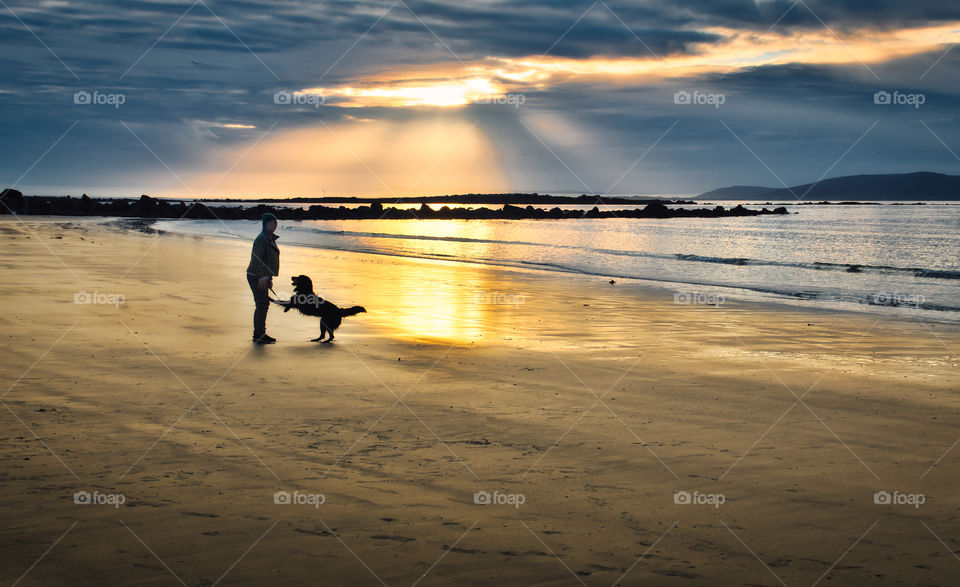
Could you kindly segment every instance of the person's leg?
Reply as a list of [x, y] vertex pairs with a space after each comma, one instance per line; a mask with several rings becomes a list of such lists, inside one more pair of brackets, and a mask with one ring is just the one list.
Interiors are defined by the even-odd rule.
[[254, 340], [265, 334], [265, 323], [267, 314], [269, 307], [269, 300], [267, 292], [258, 288], [258, 278], [248, 275], [248, 283], [253, 293], [256, 306], [253, 321], [254, 329], [253, 334]]

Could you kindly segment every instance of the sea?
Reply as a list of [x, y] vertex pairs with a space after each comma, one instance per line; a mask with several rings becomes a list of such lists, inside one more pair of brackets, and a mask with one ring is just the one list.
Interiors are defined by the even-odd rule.
[[[960, 321], [960, 204], [940, 202], [900, 202], [877, 204], [788, 204], [789, 215], [727, 218], [512, 220], [377, 220], [282, 221], [278, 230], [282, 245], [545, 271], [619, 280], [634, 280], [673, 289], [677, 303], [710, 304], [734, 299], [774, 301], [803, 306], [865, 312], [938, 321]], [[159, 220], [156, 229], [183, 234], [250, 240], [261, 230], [259, 221]], [[767, 203], [725, 201], [696, 204], [702, 206], [772, 207]], [[599, 208], [622, 209], [630, 206], [612, 205]]]

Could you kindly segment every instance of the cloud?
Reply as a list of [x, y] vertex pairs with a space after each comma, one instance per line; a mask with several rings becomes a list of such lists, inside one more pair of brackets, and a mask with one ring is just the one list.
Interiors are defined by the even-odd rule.
[[[783, 178], [795, 184], [815, 178], [875, 120], [879, 124], [833, 171], [930, 168], [958, 172], [960, 165], [919, 121], [920, 117], [956, 152], [960, 152], [957, 106], [960, 51], [947, 51], [960, 33], [960, 5], [940, 1], [882, 2], [859, 0], [690, 0], [683, 3], [479, 0], [475, 2], [366, 0], [346, 2], [219, 0], [165, 2], [158, 0], [7, 0], [22, 23], [5, 11], [0, 21], [0, 182], [10, 183], [31, 169], [19, 184], [28, 191], [186, 191], [178, 179], [222, 174], [223, 163], [261, 139], [300, 137], [298, 130], [332, 127], [353, 136], [352, 125], [386, 129], [413, 128], [441, 112], [473, 123], [491, 151], [490, 166], [511, 188], [537, 190], [604, 190], [675, 122], [679, 123], [616, 187], [623, 190], [684, 192], [710, 188], [720, 183], [769, 183], [771, 173], [720, 123], [722, 119]], [[876, 108], [869, 97], [883, 88], [926, 93], [927, 101], [921, 111]], [[722, 110], [681, 108], [671, 100], [677, 90], [723, 92], [727, 99]], [[117, 109], [73, 104], [76, 91], [123, 93], [126, 102]], [[320, 106], [275, 103], [276, 91], [301, 92], [325, 97]], [[323, 166], [317, 168], [343, 182], [360, 171], [343, 160], [344, 172]], [[488, 98], [521, 94], [524, 104], [499, 104]], [[76, 126], [34, 167], [35, 162], [75, 122]], [[376, 156], [403, 161], [402, 154], [388, 148]], [[482, 184], [482, 173], [464, 175]], [[307, 187], [319, 185], [297, 173]], [[277, 178], [288, 168], [277, 164]]]
[[224, 150], [219, 154], [217, 164], [211, 166], [214, 171], [195, 174], [185, 180], [195, 192], [203, 194], [220, 193], [243, 197], [346, 195], [367, 196], [391, 196], [504, 191], [508, 189], [496, 150], [482, 130], [465, 119], [453, 116], [435, 115], [431, 117], [404, 122], [348, 123], [283, 131], [270, 135], [250, 148]]
[[825, 29], [804, 33], [777, 31], [758, 33], [716, 28], [711, 30], [711, 39], [723, 39], [697, 45], [696, 51], [660, 58], [652, 55], [614, 58], [602, 56], [579, 59], [540, 55], [516, 58], [494, 57], [467, 63], [446, 62], [426, 67], [384, 71], [340, 86], [305, 88], [304, 92], [323, 96], [333, 104], [351, 107], [384, 106], [464, 106], [496, 93], [540, 91], [555, 85], [592, 79], [614, 84], [646, 84], [665, 80], [699, 77], [764, 66], [800, 63], [811, 65], [869, 65], [929, 52], [960, 40], [960, 22], [952, 24], [893, 30], [849, 30], [841, 35]]

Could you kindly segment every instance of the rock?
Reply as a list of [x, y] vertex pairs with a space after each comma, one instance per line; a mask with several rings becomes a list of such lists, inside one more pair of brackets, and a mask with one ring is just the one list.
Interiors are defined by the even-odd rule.
[[508, 204], [504, 204], [502, 211], [502, 217], [512, 219], [518, 219], [523, 217], [523, 208], [522, 208]]
[[6, 214], [13, 213], [23, 213], [25, 200], [21, 191], [10, 188], [6, 188], [0, 194], [0, 213]]
[[666, 205], [661, 202], [653, 202], [645, 206], [645, 207], [642, 211], [644, 216], [655, 217], [666, 217], [670, 212]]
[[708, 218], [788, 214], [786, 207], [757, 210], [740, 206], [727, 210], [720, 206], [713, 208], [669, 208], [664, 201], [648, 201], [644, 207], [615, 210], [600, 210], [598, 206], [592, 206], [589, 210], [552, 208], [548, 210], [529, 205], [523, 207], [507, 204], [500, 208], [484, 207], [452, 208], [446, 205], [434, 210], [425, 202], [418, 208], [405, 208], [385, 207], [378, 200], [355, 208], [312, 205], [308, 209], [287, 207], [275, 208], [264, 204], [248, 207], [241, 205], [230, 205], [210, 207], [201, 202], [174, 202], [143, 195], [136, 199], [121, 198], [105, 200], [92, 198], [85, 194], [81, 198], [24, 196], [18, 190], [8, 189], [0, 193], [0, 213], [36, 214], [76, 216], [104, 216], [156, 218], [236, 219], [259, 220], [265, 212], [273, 213], [281, 220], [394, 219], [434, 218], [439, 219], [500, 219], [661, 218]]

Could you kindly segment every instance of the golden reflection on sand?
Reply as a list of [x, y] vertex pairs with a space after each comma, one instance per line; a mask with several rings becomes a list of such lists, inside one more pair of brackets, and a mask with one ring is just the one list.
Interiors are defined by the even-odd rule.
[[[291, 271], [312, 276], [317, 294], [329, 296], [338, 305], [363, 304], [369, 312], [355, 319], [387, 331], [396, 338], [440, 344], [466, 344], [511, 335], [512, 330], [530, 331], [521, 327], [525, 294], [516, 290], [502, 273], [479, 265], [452, 261], [347, 253], [336, 253], [335, 269], [331, 272], [329, 260], [320, 261], [319, 254], [325, 259], [332, 252], [287, 247], [281, 277], [277, 280], [279, 296], [285, 295]], [[410, 233], [447, 238], [487, 239], [496, 228], [486, 222], [432, 221], [411, 221]], [[470, 248], [470, 255], [495, 256], [494, 243], [450, 240], [442, 246], [446, 254], [457, 255]], [[436, 243], [411, 239], [403, 244], [419, 254], [429, 253], [426, 247]], [[317, 278], [326, 273], [330, 276], [323, 280]]]

